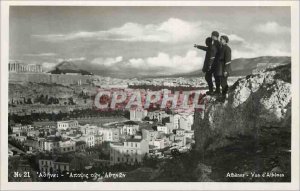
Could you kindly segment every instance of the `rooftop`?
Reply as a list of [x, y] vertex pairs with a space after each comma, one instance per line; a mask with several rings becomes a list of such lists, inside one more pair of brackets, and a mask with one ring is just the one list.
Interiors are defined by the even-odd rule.
[[151, 145], [149, 145], [149, 149], [155, 149], [156, 147], [157, 146]]
[[123, 146], [123, 143], [121, 142], [111, 142], [112, 145], [121, 146]]
[[72, 158], [66, 157], [58, 157], [53, 161], [55, 162], [68, 163], [70, 163], [72, 160]]
[[84, 141], [78, 141], [75, 143], [78, 147], [78, 145], [85, 145], [87, 143]]
[[67, 120], [65, 121], [57, 121], [57, 123], [65, 123], [74, 122], [78, 122], [75, 120]]
[[132, 121], [127, 121], [123, 123], [126, 125], [138, 125], [136, 122]]
[[126, 142], [140, 142], [144, 139], [139, 139], [131, 138], [133, 139], [128, 139], [124, 141]]
[[182, 140], [176, 140], [173, 142], [177, 143], [182, 142]]
[[53, 160], [55, 158], [53, 156], [49, 155], [45, 155], [43, 156], [38, 160]]
[[52, 141], [52, 142], [56, 141], [60, 141], [61, 139], [61, 137], [53, 136], [48, 136], [46, 139], [46, 141]]

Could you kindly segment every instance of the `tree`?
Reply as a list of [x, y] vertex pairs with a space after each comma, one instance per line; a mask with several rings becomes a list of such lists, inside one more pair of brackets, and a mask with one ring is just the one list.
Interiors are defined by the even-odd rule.
[[74, 101], [72, 97], [71, 97], [69, 98], [68, 99], [68, 104], [71, 105], [75, 105]]
[[157, 156], [149, 156], [146, 154], [143, 159], [143, 165], [149, 167], [153, 168], [157, 168], [160, 161], [159, 160]]
[[11, 125], [8, 125], [8, 134], [12, 134], [12, 130]]
[[28, 98], [26, 103], [28, 104], [32, 104], [32, 102], [31, 98]]
[[10, 139], [8, 140], [9, 144], [10, 144], [23, 151], [24, 152], [26, 152], [26, 150], [23, 143], [18, 140], [17, 140], [13, 138], [14, 139]]
[[164, 124], [165, 126], [165, 124], [170, 122], [170, 117], [164, 117], [166, 118], [162, 118], [162, 124]]

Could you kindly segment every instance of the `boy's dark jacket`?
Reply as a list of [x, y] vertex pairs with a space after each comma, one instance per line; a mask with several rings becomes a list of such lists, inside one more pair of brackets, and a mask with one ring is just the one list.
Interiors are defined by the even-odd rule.
[[224, 73], [226, 70], [227, 74], [228, 75], [229, 75], [231, 71], [230, 62], [231, 64], [231, 49], [226, 43], [225, 45], [221, 45], [219, 51], [218, 55], [219, 59], [217, 64], [213, 66], [214, 74], [218, 76], [224, 76]]
[[198, 45], [197, 48], [202, 50], [206, 51], [205, 59], [204, 62], [202, 70], [203, 72], [207, 72], [211, 70], [215, 64], [216, 66], [219, 59], [218, 58], [218, 54], [220, 46], [220, 45], [219, 41], [214, 41], [214, 42], [212, 45], [211, 43], [207, 46], [202, 46]]

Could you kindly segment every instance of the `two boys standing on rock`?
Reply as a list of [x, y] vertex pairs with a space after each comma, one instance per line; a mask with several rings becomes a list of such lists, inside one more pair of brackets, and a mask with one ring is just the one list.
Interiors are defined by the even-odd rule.
[[[210, 37], [206, 38], [206, 46], [196, 45], [195, 43], [194, 47], [206, 51], [204, 63], [202, 70], [205, 74], [205, 79], [208, 85], [209, 91], [206, 92], [206, 95], [212, 95], [217, 96], [217, 100], [221, 102], [225, 102], [227, 92], [228, 90], [228, 86], [227, 79], [231, 70], [230, 66], [231, 60], [231, 49], [228, 45], [229, 39], [226, 35], [222, 35], [219, 42], [219, 34], [217, 31], [213, 31]], [[216, 89], [217, 90], [213, 91], [214, 87], [213, 86], [212, 76], [214, 76], [215, 81]], [[221, 93], [220, 87], [222, 87], [222, 91]]]

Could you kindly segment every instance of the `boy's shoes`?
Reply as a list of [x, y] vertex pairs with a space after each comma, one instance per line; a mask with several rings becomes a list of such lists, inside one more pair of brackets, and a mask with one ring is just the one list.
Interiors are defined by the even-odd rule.
[[220, 90], [217, 90], [213, 92], [214, 97], [215, 96], [219, 96], [221, 94]]
[[222, 95], [220, 96], [215, 100], [218, 102], [224, 103], [226, 99], [226, 95]]
[[214, 95], [214, 92], [212, 91], [208, 91], [207, 90], [206, 95]]

